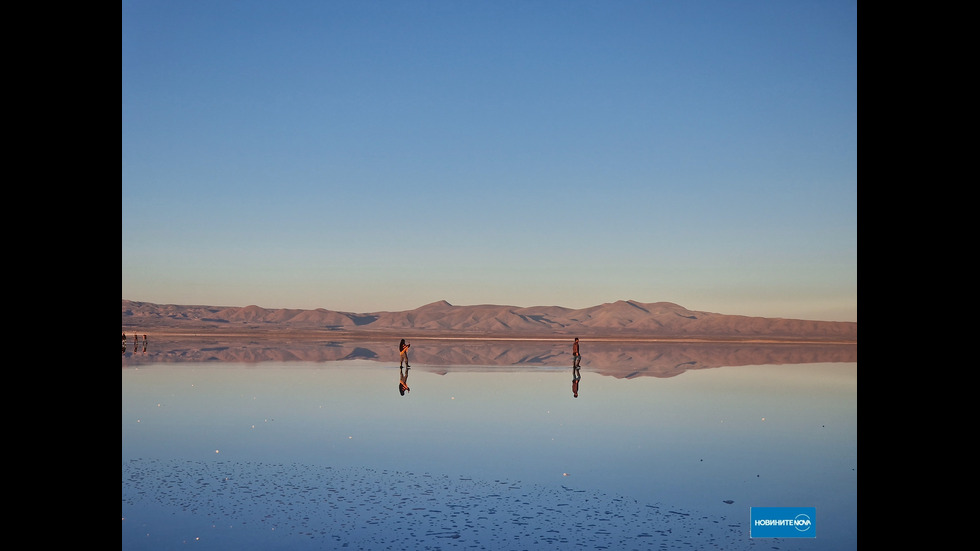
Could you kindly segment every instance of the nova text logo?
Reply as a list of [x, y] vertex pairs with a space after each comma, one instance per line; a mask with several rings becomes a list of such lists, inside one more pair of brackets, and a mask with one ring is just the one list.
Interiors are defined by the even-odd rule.
[[787, 538], [816, 537], [815, 519], [816, 521], [815, 508], [811, 507], [750, 507], [750, 536], [754, 538], [759, 537], [780, 537]]

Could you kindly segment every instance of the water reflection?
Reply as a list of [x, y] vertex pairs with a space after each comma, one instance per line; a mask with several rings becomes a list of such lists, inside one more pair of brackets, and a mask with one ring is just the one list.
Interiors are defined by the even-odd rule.
[[[138, 334], [133, 334], [133, 355], [140, 353], [140, 338]], [[122, 333], [122, 353], [125, 358], [127, 348], [127, 337], [125, 333]], [[146, 334], [143, 335], [142, 354], [146, 355], [147, 351], [147, 343], [148, 339]]]
[[[730, 369], [696, 370], [668, 379], [595, 376], [604, 369], [591, 362], [596, 346], [589, 342], [590, 372], [587, 401], [568, 400], [568, 362], [557, 367], [423, 366], [399, 370], [399, 390], [412, 374], [412, 400], [395, 399], [389, 392], [395, 361], [375, 361], [143, 364], [122, 374], [123, 548], [168, 549], [193, 540], [201, 550], [258, 548], [304, 550], [349, 547], [367, 549], [467, 548], [560, 550], [580, 545], [592, 549], [803, 549], [825, 551], [856, 548], [856, 364], [757, 365]], [[803, 543], [747, 539], [749, 506], [816, 506], [819, 538]], [[580, 391], [581, 369], [572, 368], [573, 397]], [[569, 360], [568, 340], [556, 344]], [[523, 352], [541, 353], [536, 343]]]
[[[618, 378], [655, 377], [664, 378], [677, 376], [687, 371], [728, 366], [857, 362], [857, 344], [717, 342], [674, 342], [614, 341], [588, 341], [591, 371]], [[379, 340], [329, 340], [294, 338], [198, 336], [178, 337], [156, 336], [154, 346], [148, 353], [144, 334], [142, 352], [134, 344], [132, 353], [128, 353], [123, 340], [123, 367], [152, 363], [195, 362], [330, 362], [361, 359], [392, 365], [400, 360], [397, 341]], [[513, 369], [552, 368], [580, 364], [580, 357], [573, 353], [566, 340], [474, 340], [426, 339], [416, 338], [412, 348], [413, 358], [419, 368], [441, 374], [462, 369], [491, 367]]]
[[410, 389], [407, 383], [410, 368], [406, 367], [399, 366], [400, 372], [400, 379], [398, 388], [400, 395], [405, 396], [406, 393], [410, 392]]

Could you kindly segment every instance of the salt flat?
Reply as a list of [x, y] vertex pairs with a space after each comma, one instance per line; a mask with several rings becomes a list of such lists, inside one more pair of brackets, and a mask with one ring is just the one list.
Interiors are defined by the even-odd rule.
[[[508, 480], [481, 480], [426, 473], [274, 463], [135, 459], [122, 463], [123, 548], [166, 548], [193, 541], [202, 549], [317, 549], [343, 547], [358, 549], [678, 549], [754, 549], [757, 543], [747, 537], [744, 519], [711, 516], [658, 503], [648, 503], [565, 486], [554, 488]], [[766, 549], [790, 549], [775, 540], [764, 540]]]

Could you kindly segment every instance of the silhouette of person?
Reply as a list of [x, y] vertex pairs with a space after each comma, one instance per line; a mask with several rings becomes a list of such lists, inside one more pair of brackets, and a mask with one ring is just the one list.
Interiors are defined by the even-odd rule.
[[126, 350], [127, 340], [125, 333], [122, 333], [122, 353], [124, 354]]
[[401, 339], [399, 346], [400, 362], [400, 369], [403, 363], [406, 368], [411, 366], [409, 364], [407, 349], [411, 346], [410, 343], [406, 343], [405, 339]]
[[574, 399], [578, 397], [579, 383], [581, 376], [580, 369], [577, 367], [573, 367], [572, 391]]
[[573, 362], [573, 367], [576, 368], [580, 367], [581, 357], [579, 343], [579, 338], [575, 337], [572, 348]]
[[403, 369], [400, 365], [400, 379], [398, 387], [400, 395], [404, 396], [406, 392], [410, 392], [410, 388], [408, 387], [407, 382], [409, 368], [405, 368]]

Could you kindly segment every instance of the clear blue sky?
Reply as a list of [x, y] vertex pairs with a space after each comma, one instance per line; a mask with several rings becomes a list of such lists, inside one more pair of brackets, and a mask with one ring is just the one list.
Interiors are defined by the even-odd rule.
[[122, 299], [163, 303], [359, 311], [408, 310], [443, 298], [454, 304], [557, 305], [578, 308], [624, 299], [676, 302], [688, 308], [731, 314], [847, 321], [857, 321], [857, 0], [683, 1], [651, 0], [325, 1], [123, 0], [122, 13]]

